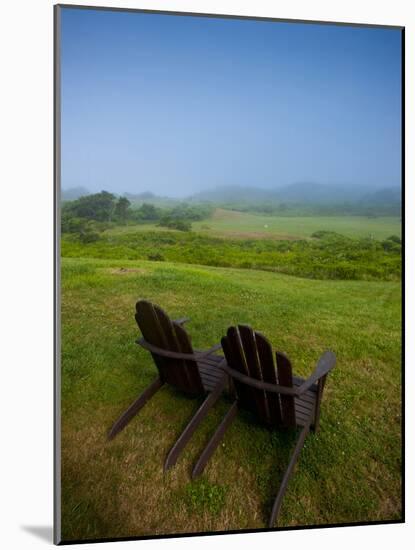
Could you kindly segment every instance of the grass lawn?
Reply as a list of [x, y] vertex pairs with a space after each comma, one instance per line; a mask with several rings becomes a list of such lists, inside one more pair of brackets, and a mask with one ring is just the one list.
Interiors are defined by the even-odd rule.
[[320, 230], [333, 231], [351, 237], [372, 237], [378, 239], [384, 239], [392, 235], [401, 235], [401, 223], [399, 217], [384, 217], [370, 218], [363, 216], [305, 216], [301, 217], [279, 216], [272, 216], [226, 210], [217, 208], [211, 219], [192, 223], [193, 230], [217, 236], [249, 238], [297, 239], [310, 237], [313, 232]]
[[[338, 365], [328, 380], [322, 406], [320, 433], [309, 436], [284, 500], [279, 525], [288, 526], [400, 519], [401, 515], [401, 399], [401, 287], [399, 282], [311, 280], [262, 271], [194, 266], [164, 262], [62, 258], [62, 530], [63, 540], [264, 528], [294, 441], [291, 435], [271, 431], [256, 424], [248, 415], [239, 415], [198, 481], [190, 482], [191, 468], [228, 406], [224, 400], [211, 411], [172, 470], [163, 475], [162, 464], [167, 453], [200, 403], [165, 386], [112, 442], [106, 442], [106, 432], [114, 420], [157, 375], [150, 355], [133, 343], [139, 333], [133, 317], [135, 302], [142, 297], [160, 304], [172, 317], [191, 316], [188, 326], [195, 347], [203, 348], [218, 342], [230, 323], [248, 323], [268, 336], [272, 343], [291, 357], [296, 374], [308, 376], [322, 351], [332, 349], [337, 355]], [[387, 229], [385, 235], [398, 232]]]
[[[365, 216], [277, 216], [272, 216], [228, 210], [218, 208], [213, 212], [212, 217], [202, 221], [192, 222], [192, 230], [205, 235], [230, 238], [265, 238], [283, 240], [287, 239], [291, 240], [308, 238], [315, 232], [320, 230], [333, 231], [349, 237], [370, 237], [381, 240], [393, 235], [401, 236], [401, 222], [399, 217], [385, 217], [369, 218]], [[167, 229], [154, 224], [147, 223], [134, 225], [119, 226], [108, 231], [108, 234], [117, 235], [140, 231], [163, 231]]]

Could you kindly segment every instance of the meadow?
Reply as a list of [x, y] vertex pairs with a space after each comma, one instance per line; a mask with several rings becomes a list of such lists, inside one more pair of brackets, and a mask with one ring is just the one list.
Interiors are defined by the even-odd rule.
[[64, 541], [151, 535], [264, 528], [294, 442], [293, 434], [272, 431], [257, 424], [247, 413], [239, 415], [198, 481], [190, 482], [191, 468], [228, 407], [226, 398], [219, 402], [200, 426], [175, 467], [163, 475], [163, 460], [200, 403], [164, 386], [124, 431], [109, 443], [105, 435], [115, 419], [158, 374], [150, 355], [133, 343], [139, 334], [134, 318], [135, 302], [143, 297], [160, 305], [173, 317], [190, 316], [188, 330], [196, 348], [204, 349], [220, 341], [228, 326], [244, 322], [263, 332], [276, 348], [290, 356], [297, 376], [308, 376], [322, 352], [329, 348], [337, 354], [337, 365], [327, 382], [322, 408], [320, 432], [309, 436], [284, 500], [278, 526], [283, 527], [401, 520], [401, 244], [398, 218], [328, 217], [283, 218], [215, 209], [209, 218], [192, 221], [191, 230], [176, 230], [154, 223], [85, 221], [67, 219], [61, 242], [62, 268], [62, 534]]
[[298, 239], [309, 238], [314, 232], [322, 230], [335, 232], [350, 237], [371, 237], [377, 239], [384, 239], [391, 235], [396, 235], [400, 236], [401, 232], [400, 218], [395, 216], [380, 216], [376, 217], [360, 216], [299, 216], [283, 215], [275, 216], [246, 212], [233, 211], [217, 208], [210, 219], [205, 221], [198, 221], [193, 224], [195, 230], [216, 236], [250, 238]]
[[[348, 237], [357, 238], [365, 238], [384, 239], [391, 235], [401, 236], [401, 222], [399, 216], [382, 216], [372, 217], [355, 215], [351, 216], [314, 216], [282, 215], [276, 216], [218, 208], [215, 208], [209, 218], [191, 223], [193, 230], [206, 236], [221, 237], [236, 239], [255, 238], [285, 240], [309, 239], [314, 232], [324, 230], [338, 233]], [[164, 229], [153, 222], [134, 226], [134, 230], [145, 231], [160, 231]], [[119, 226], [112, 229], [112, 234], [119, 234], [131, 232], [131, 225]]]
[[84, 243], [75, 235], [66, 235], [62, 241], [62, 254], [67, 257], [83, 257], [124, 259], [128, 260], [145, 259], [157, 261], [171, 261], [179, 263], [263, 270], [288, 274], [315, 279], [382, 280], [399, 280], [401, 273], [401, 245], [397, 236], [393, 237], [398, 241], [387, 239], [383, 241], [366, 238], [353, 238], [326, 231], [313, 233], [313, 238], [298, 240], [293, 238], [286, 240], [262, 239], [255, 235], [252, 239], [214, 237], [194, 231], [167, 230], [163, 228], [142, 230], [146, 225], [134, 225], [128, 227], [105, 230], [92, 242]]
[[319, 434], [309, 436], [285, 498], [279, 526], [290, 526], [400, 519], [401, 515], [400, 391], [400, 284], [396, 282], [334, 281], [309, 280], [261, 271], [192, 266], [161, 262], [62, 258], [62, 518], [63, 540], [257, 528], [264, 527], [293, 442], [289, 435], [268, 431], [243, 414], [236, 420], [199, 481], [190, 482], [190, 469], [224, 412], [227, 403], [217, 405], [195, 435], [177, 465], [165, 475], [162, 471], [163, 459], [199, 403], [164, 387], [118, 437], [109, 444], [105, 434], [117, 415], [157, 376], [150, 355], [133, 344], [139, 333], [133, 317], [135, 301], [144, 297], [162, 305], [173, 317], [185, 315], [192, 317], [188, 327], [195, 346], [202, 348], [217, 342], [231, 323], [249, 323], [269, 337], [273, 345], [291, 356], [296, 374], [309, 375], [322, 351], [329, 348], [336, 352], [339, 363], [327, 383]]

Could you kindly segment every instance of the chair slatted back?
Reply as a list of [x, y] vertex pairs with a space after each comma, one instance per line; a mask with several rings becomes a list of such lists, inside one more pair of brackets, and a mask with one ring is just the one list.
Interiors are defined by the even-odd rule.
[[[223, 350], [229, 367], [249, 377], [269, 383], [289, 387], [293, 385], [291, 364], [288, 358], [280, 352], [276, 352], [277, 368], [275, 368], [271, 344], [261, 333], [253, 331], [252, 327], [245, 325], [238, 325], [238, 327], [230, 327], [221, 341]], [[239, 405], [251, 411], [264, 423], [276, 426], [294, 427], [296, 425], [294, 397], [267, 391], [252, 387], [245, 383], [235, 379], [233, 380], [238, 399]]]
[[[136, 311], [135, 318], [145, 340], [149, 343], [166, 351], [194, 354], [189, 335], [181, 325], [171, 320], [165, 312], [158, 306], [144, 300], [139, 300], [136, 305]], [[194, 395], [203, 393], [204, 389], [196, 361], [170, 358], [151, 353], [157, 367], [159, 371], [160, 377], [163, 381], [170, 384], [184, 392]]]
[[[288, 387], [293, 387], [292, 366], [290, 361], [286, 355], [277, 351], [276, 354], [277, 370], [278, 380], [280, 385]], [[296, 426], [295, 405], [294, 398], [291, 396], [280, 394], [281, 410], [282, 411], [283, 423], [286, 426]]]

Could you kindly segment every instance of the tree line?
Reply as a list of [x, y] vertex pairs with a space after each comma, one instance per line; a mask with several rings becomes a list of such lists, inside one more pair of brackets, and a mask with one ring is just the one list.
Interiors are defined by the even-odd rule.
[[191, 222], [204, 219], [210, 216], [212, 208], [206, 205], [189, 205], [185, 203], [181, 203], [172, 207], [157, 207], [149, 203], [144, 203], [139, 207], [134, 208], [129, 200], [124, 196], [119, 197], [106, 191], [102, 191], [99, 193], [83, 196], [75, 200], [64, 202], [62, 206], [61, 219], [61, 229], [63, 233], [73, 233], [78, 234], [82, 242], [92, 242], [99, 239], [99, 232], [106, 229], [112, 225], [122, 225], [130, 223], [155, 223], [160, 226], [183, 231], [191, 231]]

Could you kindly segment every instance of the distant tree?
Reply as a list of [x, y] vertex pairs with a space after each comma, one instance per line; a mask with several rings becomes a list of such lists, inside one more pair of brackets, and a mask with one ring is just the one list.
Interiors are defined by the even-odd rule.
[[61, 218], [61, 229], [62, 233], [80, 233], [84, 227], [87, 219], [81, 218], [73, 217], [67, 212], [63, 211]]
[[122, 222], [125, 223], [128, 218], [130, 214], [130, 207], [131, 203], [130, 202], [127, 198], [123, 197], [119, 197], [114, 209], [114, 216], [117, 220]]
[[78, 218], [65, 215], [62, 219], [61, 229], [62, 233], [69, 233], [77, 236], [82, 243], [89, 243], [94, 242], [100, 239], [99, 231], [102, 231], [102, 222], [98, 222], [84, 218]]
[[143, 203], [142, 206], [135, 211], [136, 218], [139, 220], [148, 221], [156, 221], [160, 219], [160, 210], [156, 208], [153, 204]]
[[116, 198], [114, 194], [104, 191], [96, 194], [81, 197], [76, 200], [65, 203], [63, 209], [63, 213], [71, 215], [72, 217], [85, 218], [100, 221], [110, 221], [112, 217], [114, 210]]
[[212, 213], [212, 208], [206, 205], [196, 205], [192, 206], [187, 203], [183, 202], [173, 208], [167, 212], [170, 217], [174, 219], [186, 220], [191, 221], [199, 221], [209, 217]]

